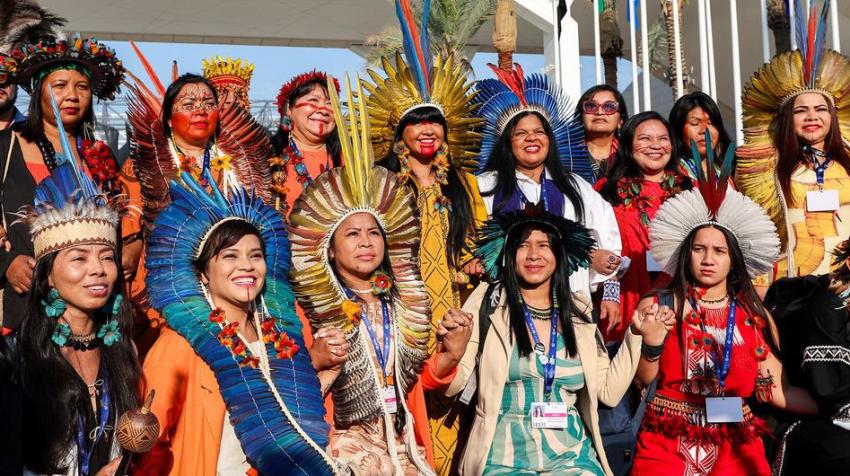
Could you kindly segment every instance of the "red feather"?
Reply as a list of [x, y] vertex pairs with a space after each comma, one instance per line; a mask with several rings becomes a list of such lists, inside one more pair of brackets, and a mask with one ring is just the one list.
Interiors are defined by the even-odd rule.
[[417, 60], [421, 66], [421, 68], [424, 73], [427, 88], [430, 90], [430, 75], [426, 68], [427, 64], [422, 50], [421, 39], [418, 28], [416, 25], [409, 0], [399, 0], [407, 22], [409, 26], [413, 39], [413, 43], [416, 51]]
[[151, 80], [158, 92], [161, 97], [165, 95], [165, 89], [154, 70], [152, 66], [147, 59], [142, 53], [135, 43], [132, 39], [129, 43], [136, 53], [139, 59]]
[[524, 93], [525, 88], [524, 83], [524, 76], [522, 68], [520, 64], [514, 62], [514, 69], [507, 71], [501, 69], [495, 65], [488, 63], [488, 65], [495, 73], [499, 81], [511, 90], [515, 94], [522, 105], [527, 107], [528, 105]]
[[815, 44], [817, 33], [817, 15], [815, 15], [816, 7], [815, 2], [813, 2], [809, 14], [809, 18], [807, 30], [807, 34], [808, 38], [806, 38], [807, 45], [804, 69], [804, 77], [806, 82], [810, 78], [813, 67], [815, 53]]

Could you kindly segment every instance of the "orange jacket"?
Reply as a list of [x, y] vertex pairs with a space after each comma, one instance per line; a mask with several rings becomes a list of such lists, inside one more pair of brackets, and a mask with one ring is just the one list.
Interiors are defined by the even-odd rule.
[[425, 448], [427, 461], [431, 467], [435, 467], [430, 427], [426, 406], [424, 391], [439, 390], [444, 388], [452, 382], [457, 372], [457, 367], [442, 378], [437, 378], [432, 371], [437, 359], [436, 352], [426, 360], [420, 378], [408, 393], [407, 398], [408, 408], [414, 419], [414, 427], [417, 443]]
[[188, 342], [170, 328], [163, 328], [159, 337], [145, 359], [144, 368], [147, 389], [154, 389], [156, 393], [151, 410], [158, 418], [161, 426], [158, 440], [153, 448], [142, 460], [134, 472], [135, 475], [165, 476], [215, 476], [219, 454], [226, 409], [213, 371], [195, 352]]

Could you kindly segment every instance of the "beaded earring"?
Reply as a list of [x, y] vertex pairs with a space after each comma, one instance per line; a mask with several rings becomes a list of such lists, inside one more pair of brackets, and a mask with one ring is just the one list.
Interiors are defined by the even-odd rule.
[[281, 129], [285, 132], [290, 132], [292, 127], [292, 121], [290, 116], [286, 115], [284, 115], [281, 119]]
[[[110, 318], [99, 329], [96, 336], [102, 340], [104, 345], [110, 346], [119, 341], [122, 335], [119, 328], [117, 317], [120, 312], [120, 309], [123, 302], [123, 296], [120, 294], [116, 294], [111, 301], [112, 305], [110, 307]], [[108, 302], [106, 306], [110, 306]]]
[[398, 140], [393, 147], [393, 151], [398, 157], [400, 165], [400, 169], [397, 175], [398, 175], [399, 179], [402, 184], [406, 184], [410, 180], [411, 172], [408, 162], [410, 153], [410, 149], [406, 145], [403, 140]]
[[55, 288], [51, 288], [48, 292], [46, 298], [40, 301], [41, 304], [44, 308], [45, 313], [47, 317], [57, 320], [57, 323], [51, 336], [51, 341], [60, 346], [64, 346], [71, 334], [71, 330], [69, 325], [62, 322], [58, 322], [58, 318], [62, 316], [66, 308], [66, 303], [61, 297], [59, 293]]

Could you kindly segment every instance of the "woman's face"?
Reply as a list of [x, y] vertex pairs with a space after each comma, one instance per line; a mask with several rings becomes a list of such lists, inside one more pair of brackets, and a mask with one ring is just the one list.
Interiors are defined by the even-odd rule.
[[511, 133], [511, 149], [516, 162], [517, 168], [521, 170], [533, 170], [542, 167], [548, 155], [549, 149], [549, 138], [539, 117], [534, 114], [527, 114], [520, 119], [516, 124]]
[[654, 176], [662, 174], [670, 159], [672, 147], [671, 140], [666, 127], [660, 120], [650, 119], [639, 124], [636, 128], [632, 145], [633, 157], [644, 176]]
[[726, 280], [731, 268], [731, 261], [729, 247], [724, 234], [716, 228], [710, 227], [703, 227], [696, 232], [691, 250], [691, 262], [690, 271], [700, 286], [706, 288], [712, 287]]
[[243, 308], [254, 301], [262, 290], [265, 282], [267, 270], [264, 251], [260, 240], [256, 235], [247, 234], [232, 246], [223, 249], [206, 264], [204, 272], [201, 277], [202, 281], [207, 285], [213, 301], [217, 306], [221, 306], [225, 302], [233, 306]]
[[51, 93], [56, 101], [62, 123], [66, 131], [76, 131], [90, 110], [92, 103], [92, 91], [90, 79], [84, 74], [75, 70], [57, 70], [48, 74], [41, 82], [41, 97], [40, 104], [44, 120], [53, 126], [57, 124], [53, 111], [50, 99]]
[[328, 256], [333, 260], [337, 272], [342, 278], [344, 282], [349, 275], [367, 281], [380, 266], [384, 258], [385, 243], [380, 227], [372, 214], [363, 212], [354, 214], [345, 219], [336, 230], [332, 238]]
[[424, 121], [416, 124], [411, 124], [405, 127], [402, 134], [402, 140], [413, 156], [421, 161], [431, 161], [444, 142], [445, 138], [445, 132], [441, 124], [433, 122]]
[[535, 287], [548, 282], [551, 278], [555, 271], [557, 263], [552, 248], [549, 237], [544, 231], [537, 229], [531, 229], [523, 232], [520, 238], [521, 240], [516, 253], [516, 271], [520, 282], [526, 286]]
[[312, 88], [305, 94], [295, 99], [295, 103], [288, 107], [288, 114], [292, 122], [292, 133], [298, 138], [315, 144], [324, 143], [335, 128], [335, 122], [330, 99], [324, 87], [319, 84], [314, 84]]
[[115, 250], [110, 246], [98, 244], [91, 244], [72, 247], [58, 252], [48, 277], [48, 284], [57, 291], [66, 304], [67, 310], [81, 315], [92, 316], [95, 312], [104, 307], [111, 297], [118, 275], [118, 268], [115, 257]]
[[706, 157], [706, 152], [705, 131], [709, 132], [712, 147], [716, 149], [719, 139], [719, 132], [717, 128], [711, 121], [710, 117], [701, 107], [697, 106], [688, 113], [683, 128], [682, 132], [685, 144], [690, 148], [692, 141], [696, 142], [699, 152], [702, 157]]
[[799, 94], [794, 100], [793, 111], [793, 123], [794, 131], [800, 142], [822, 150], [828, 134], [831, 128], [832, 119], [829, 104], [823, 95], [815, 92]]
[[171, 116], [168, 123], [173, 133], [189, 143], [201, 146], [206, 145], [215, 132], [219, 119], [218, 105], [211, 89], [205, 83], [190, 83], [183, 86], [176, 97], [172, 107]]
[[613, 135], [622, 124], [622, 119], [619, 110], [619, 104], [614, 94], [610, 91], [597, 91], [589, 100], [582, 104], [582, 119], [586, 132], [592, 135]]

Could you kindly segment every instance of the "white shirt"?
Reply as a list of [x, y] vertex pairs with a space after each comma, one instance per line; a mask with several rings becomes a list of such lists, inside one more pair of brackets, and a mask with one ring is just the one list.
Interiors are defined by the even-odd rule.
[[[576, 213], [570, 200], [565, 196], [563, 217], [575, 221], [580, 221], [590, 230], [597, 243], [597, 247], [620, 255], [622, 247], [618, 224], [611, 205], [583, 179], [575, 174], [571, 174], [576, 184], [584, 206], [584, 216], [582, 220], [577, 220]], [[581, 268], [569, 276], [571, 292], [584, 291], [589, 294], [597, 289], [598, 284], [614, 275], [601, 275], [590, 269]], [[497, 171], [489, 171], [476, 176], [479, 188], [489, 216], [493, 215], [493, 207], [494, 195], [484, 195], [496, 186], [497, 178]], [[520, 190], [531, 203], [539, 203], [542, 185], [522, 173], [516, 172], [517, 182]], [[546, 178], [551, 179], [549, 172], [545, 170]]]

